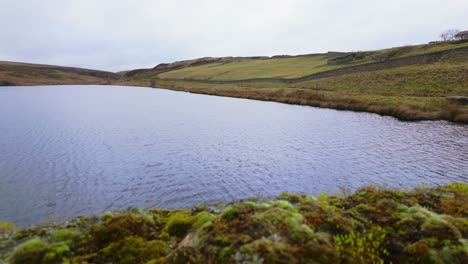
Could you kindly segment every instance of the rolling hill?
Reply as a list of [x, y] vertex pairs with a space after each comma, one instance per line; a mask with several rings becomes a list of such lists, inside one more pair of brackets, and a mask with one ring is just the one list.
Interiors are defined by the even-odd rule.
[[104, 84], [117, 79], [121, 76], [115, 73], [102, 71], [77, 68], [56, 66], [39, 64], [22, 63], [16, 62], [0, 61], [0, 86], [5, 85], [43, 85], [66, 84]]

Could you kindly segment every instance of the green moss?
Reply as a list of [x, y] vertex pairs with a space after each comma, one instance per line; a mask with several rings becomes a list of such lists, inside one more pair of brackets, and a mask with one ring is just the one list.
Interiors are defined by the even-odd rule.
[[57, 231], [56, 231], [50, 235], [51, 240], [55, 242], [60, 242], [74, 240], [80, 237], [81, 235], [82, 234], [75, 229], [62, 229]]
[[389, 254], [385, 244], [386, 231], [379, 226], [373, 226], [367, 231], [360, 233], [351, 232], [351, 233], [344, 235], [337, 235], [334, 237], [336, 249], [344, 260], [346, 262], [351, 262], [355, 261], [363, 263], [384, 263], [384, 260]]
[[101, 219], [102, 221], [106, 221], [113, 217], [113, 214], [110, 212], [106, 212], [101, 216]]
[[293, 204], [292, 206], [288, 201], [279, 200], [279, 201], [272, 202], [271, 204], [275, 206], [277, 206], [283, 209], [290, 210], [294, 210]]
[[38, 239], [31, 239], [23, 244], [18, 248], [14, 252], [9, 260], [9, 262], [13, 264], [18, 263], [33, 263], [35, 262], [40, 263], [45, 255], [48, 251], [47, 245], [42, 241]]
[[5, 222], [0, 222], [0, 233], [5, 232], [5, 233], [12, 232], [16, 229], [16, 227], [13, 223]]
[[168, 254], [169, 250], [168, 246], [163, 242], [158, 240], [146, 241], [139, 237], [132, 237], [127, 237], [117, 242], [114, 242], [102, 250], [106, 262], [125, 263], [144, 263], [150, 260], [155, 259], [166, 256]]
[[154, 231], [156, 227], [141, 218], [133, 214], [128, 213], [113, 217], [109, 219], [105, 222], [99, 225], [93, 226], [90, 231], [94, 241], [93, 241], [97, 246], [101, 248], [106, 246], [112, 242], [118, 241], [128, 236], [138, 236], [143, 238], [148, 239], [155, 237]]
[[[281, 194], [282, 199], [269, 202], [259, 198], [243, 202], [236, 202], [226, 205], [222, 213], [212, 215], [213, 207], [203, 206], [193, 210], [161, 210], [133, 209], [129, 212], [115, 212], [104, 221], [99, 217], [81, 218], [59, 225], [47, 225], [0, 234], [0, 259], [6, 259], [12, 263], [186, 263], [224, 262], [229, 263], [442, 263], [468, 263], [468, 220], [463, 210], [450, 210], [454, 214], [445, 214], [445, 204], [454, 205], [468, 196], [468, 189], [463, 185], [450, 185], [435, 188], [420, 188], [407, 192], [388, 190], [374, 186], [361, 189], [354, 194], [344, 197], [320, 195], [318, 199], [307, 196]], [[19, 244], [32, 237], [27, 243]], [[224, 205], [217, 205], [220, 211]]]
[[48, 245], [44, 242], [38, 239], [31, 239], [26, 242], [16, 249], [8, 261], [13, 264], [18, 263], [62, 263], [66, 261], [67, 257], [70, 252], [70, 248], [65, 244], [59, 243]]
[[225, 247], [223, 248], [222, 248], [219, 254], [219, 261], [222, 262], [227, 260], [232, 253], [232, 248], [230, 247]]
[[215, 217], [214, 215], [206, 212], [200, 212], [195, 216], [195, 220], [193, 224], [193, 228], [196, 229], [200, 228], [207, 223], [210, 223]]
[[269, 208], [271, 206], [270, 204], [260, 203], [256, 203], [252, 201], [244, 201], [242, 205], [256, 209], [260, 209], [260, 210]]
[[318, 201], [318, 199], [314, 196], [310, 195], [306, 195], [304, 198], [303, 202], [306, 203], [314, 203]]
[[266, 239], [261, 239], [253, 242], [249, 244], [243, 245], [239, 250], [235, 257], [236, 261], [243, 263], [297, 263], [297, 259], [292, 252], [284, 243], [280, 242], [276, 242]]
[[185, 213], [177, 213], [170, 216], [165, 229], [170, 236], [175, 236], [179, 238], [181, 238], [185, 236], [192, 227], [196, 219], [192, 216], [189, 215]]
[[46, 233], [44, 229], [38, 228], [28, 228], [19, 230], [16, 233], [15, 232], [12, 238], [15, 240], [21, 240], [29, 238], [38, 237], [42, 236]]
[[277, 198], [280, 200], [284, 200], [289, 202], [295, 204], [302, 202], [305, 196], [302, 196], [298, 194], [295, 194], [283, 193]]
[[222, 218], [227, 219], [232, 219], [238, 216], [239, 212], [238, 208], [231, 206], [229, 206], [224, 210], [222, 214]]
[[[281, 234], [286, 237], [294, 241], [301, 242], [306, 241], [310, 237], [313, 232], [308, 226], [304, 224], [304, 217], [300, 214], [296, 212], [287, 210], [282, 208], [273, 207], [265, 211], [255, 214], [253, 217], [256, 223], [263, 226], [266, 232], [273, 234]], [[290, 209], [289, 207], [286, 208]]]

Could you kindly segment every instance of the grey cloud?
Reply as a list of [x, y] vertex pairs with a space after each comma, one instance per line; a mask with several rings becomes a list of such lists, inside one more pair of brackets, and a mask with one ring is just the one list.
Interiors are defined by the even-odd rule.
[[422, 43], [437, 39], [438, 33], [449, 28], [468, 29], [466, 14], [468, 10], [468, 2], [463, 0], [443, 1], [436, 0], [386, 1], [357, 0], [353, 1], [327, 0], [310, 1], [306, 0], [201, 0], [197, 1], [181, 0], [103, 0], [99, 1], [91, 0], [17, 0], [13, 1], [1, 0], [0, 33], [0, 60], [9, 60], [74, 66], [116, 71], [144, 67], [151, 67], [159, 63], [206, 56], [239, 56], [312, 53], [330, 50], [367, 50], [402, 45]]

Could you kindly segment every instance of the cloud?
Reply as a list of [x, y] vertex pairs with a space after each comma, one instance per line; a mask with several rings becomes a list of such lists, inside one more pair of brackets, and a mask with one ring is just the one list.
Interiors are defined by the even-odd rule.
[[70, 0], [66, 1], [52, 0], [16, 0], [1, 2], [0, 31], [0, 60], [9, 60], [74, 66], [116, 71], [144, 67], [151, 67], [159, 63], [206, 56], [240, 56], [313, 53], [331, 50], [367, 50], [401, 45], [422, 43], [437, 39], [440, 32], [450, 28], [468, 29], [466, 15], [468, 4], [465, 0], [443, 1], [436, 0], [386, 1], [357, 0], [353, 1], [331, 0], [310, 1], [306, 0], [164, 0]]

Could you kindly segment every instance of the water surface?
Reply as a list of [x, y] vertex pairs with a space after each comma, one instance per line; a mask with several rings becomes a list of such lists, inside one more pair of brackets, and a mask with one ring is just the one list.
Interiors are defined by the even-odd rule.
[[231, 98], [200, 95], [149, 88], [109, 86], [40, 86], [36, 87], [0, 87], [0, 221], [11, 221], [22, 226], [136, 206], [172, 208], [244, 198], [260, 194], [267, 196], [276, 195], [284, 191], [317, 194], [323, 191], [334, 192], [342, 188], [352, 189], [369, 184], [384, 184], [390, 187], [409, 188], [423, 184], [432, 186], [452, 182], [468, 182], [468, 126], [452, 124], [442, 121], [432, 122], [400, 122], [393, 118], [377, 115]]

